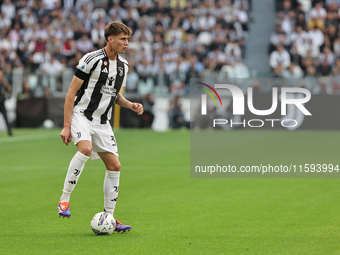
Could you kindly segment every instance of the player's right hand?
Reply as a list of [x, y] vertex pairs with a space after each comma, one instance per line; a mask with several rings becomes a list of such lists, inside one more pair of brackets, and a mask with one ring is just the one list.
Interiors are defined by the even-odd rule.
[[68, 143], [71, 142], [72, 139], [71, 130], [70, 128], [63, 128], [63, 129], [60, 134], [60, 135], [62, 139], [64, 144], [66, 145], [70, 144]]

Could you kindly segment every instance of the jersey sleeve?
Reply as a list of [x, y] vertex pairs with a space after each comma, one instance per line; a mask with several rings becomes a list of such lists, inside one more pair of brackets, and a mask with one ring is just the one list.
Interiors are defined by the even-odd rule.
[[95, 61], [93, 61], [94, 59], [92, 58], [92, 61], [88, 61], [91, 60], [91, 56], [89, 52], [88, 54], [85, 54], [79, 61], [78, 65], [76, 67], [77, 69], [82, 71], [83, 72], [89, 75], [92, 68]]
[[77, 64], [76, 69], [75, 76], [76, 76], [81, 79], [84, 80], [88, 79], [90, 75], [91, 71], [92, 68], [95, 63], [96, 62], [94, 58], [91, 57], [91, 53], [87, 53], [89, 54], [85, 54], [79, 61], [78, 66]]

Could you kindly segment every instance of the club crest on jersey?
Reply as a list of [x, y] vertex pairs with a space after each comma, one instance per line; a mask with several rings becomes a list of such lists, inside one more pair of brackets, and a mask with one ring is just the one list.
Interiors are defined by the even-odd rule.
[[118, 67], [119, 72], [119, 76], [122, 76], [123, 74], [123, 68], [122, 67]]

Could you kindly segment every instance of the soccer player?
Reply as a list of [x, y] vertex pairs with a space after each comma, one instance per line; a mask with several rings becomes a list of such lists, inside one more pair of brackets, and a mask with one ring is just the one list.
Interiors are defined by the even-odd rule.
[[[108, 24], [105, 29], [105, 36], [107, 43], [105, 48], [85, 54], [80, 60], [65, 99], [64, 114], [64, 127], [60, 134], [63, 141], [67, 146], [72, 139], [78, 150], [71, 161], [67, 172], [64, 184], [63, 191], [58, 207], [58, 212], [60, 216], [67, 217], [71, 216], [69, 205], [71, 192], [73, 191], [84, 168], [86, 162], [90, 156], [92, 160], [102, 159], [106, 167], [106, 173], [103, 186], [104, 192], [104, 210], [113, 215], [118, 195], [120, 172], [121, 165], [119, 159], [116, 140], [111, 126], [109, 123], [109, 116], [111, 115], [113, 103], [132, 110], [139, 115], [143, 115], [143, 108], [142, 104], [131, 102], [125, 98], [120, 92], [120, 88], [125, 86], [128, 69], [128, 64], [126, 60], [118, 54], [125, 53], [132, 30], [122, 23], [115, 21]], [[116, 232], [131, 230], [131, 226], [125, 225], [116, 220]]]
[[10, 124], [7, 117], [7, 111], [5, 106], [6, 94], [6, 93], [10, 93], [12, 92], [12, 88], [10, 84], [5, 78], [4, 74], [2, 70], [0, 70], [0, 114], [1, 112], [3, 116], [7, 127], [8, 135], [10, 136], [14, 135], [12, 133]]

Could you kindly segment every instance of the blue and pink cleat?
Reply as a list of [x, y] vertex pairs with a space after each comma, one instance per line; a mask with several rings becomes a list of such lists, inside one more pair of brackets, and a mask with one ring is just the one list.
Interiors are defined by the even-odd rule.
[[131, 226], [127, 225], [125, 225], [120, 222], [116, 219], [116, 226], [115, 231], [119, 233], [121, 232], [123, 233], [127, 231], [129, 231], [133, 228]]
[[61, 217], [65, 217], [69, 218], [71, 215], [69, 207], [69, 203], [67, 202], [59, 202], [58, 207], [58, 212], [60, 216]]

